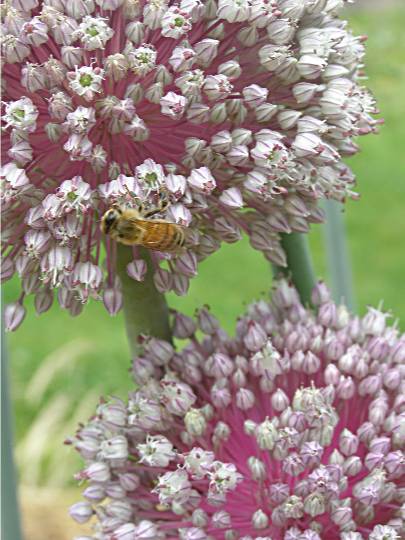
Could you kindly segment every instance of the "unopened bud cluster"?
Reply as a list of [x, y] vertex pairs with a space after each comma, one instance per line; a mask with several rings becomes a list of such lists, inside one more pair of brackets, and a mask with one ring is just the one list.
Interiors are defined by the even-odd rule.
[[343, 306], [335, 306], [322, 282], [312, 292], [317, 314], [302, 307], [296, 291], [284, 280], [278, 284], [271, 303], [262, 300], [249, 306], [246, 314], [238, 320], [235, 339], [228, 336], [205, 307], [198, 312], [195, 320], [176, 312], [172, 325], [175, 337], [187, 340], [181, 350], [175, 350], [171, 344], [154, 338], [145, 338], [143, 354], [133, 360], [133, 373], [139, 389], [131, 393], [127, 402], [116, 399], [101, 402], [94, 417], [70, 440], [87, 464], [76, 478], [89, 481], [83, 493], [85, 500], [71, 507], [72, 518], [83, 523], [95, 516], [94, 535], [87, 540], [150, 540], [154, 539], [209, 540], [390, 540], [404, 538], [405, 414], [405, 336], [386, 324], [387, 314], [371, 308], [363, 318], [352, 317]]
[[[76, 316], [90, 297], [103, 299], [107, 310], [114, 315], [122, 305], [120, 283], [116, 280], [115, 247], [107, 243], [107, 265], [102, 266], [103, 251], [99, 223], [103, 211], [113, 204], [134, 205], [144, 202], [151, 205], [160, 190], [167, 191], [171, 204], [162, 217], [190, 228], [186, 252], [180, 256], [153, 255], [153, 277], [158, 290], [185, 294], [201, 260], [217, 250], [222, 242], [237, 242], [243, 232], [249, 235], [252, 246], [278, 265], [286, 264], [278, 233], [307, 232], [310, 223], [323, 220], [317, 200], [326, 197], [342, 200], [352, 195], [353, 175], [341, 159], [358, 151], [352, 137], [376, 131], [375, 104], [368, 92], [356, 83], [364, 54], [363, 37], [354, 37], [336, 14], [345, 0], [185, 0], [175, 3], [164, 0], [21, 0], [2, 3], [4, 82], [2, 116], [4, 132], [2, 182], [3, 238], [2, 280], [18, 274], [22, 285], [21, 298], [9, 308], [7, 327], [14, 330], [24, 317], [23, 297], [33, 293], [38, 314], [50, 308], [56, 287], [59, 305]], [[134, 279], [143, 280], [146, 268], [135, 248], [127, 273]]]

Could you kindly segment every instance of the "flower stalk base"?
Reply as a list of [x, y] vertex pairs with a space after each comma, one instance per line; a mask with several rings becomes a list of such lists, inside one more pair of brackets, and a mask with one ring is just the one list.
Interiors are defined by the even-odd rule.
[[311, 304], [311, 292], [316, 282], [314, 270], [306, 235], [298, 233], [282, 234], [281, 243], [287, 258], [287, 267], [281, 267], [273, 264], [273, 273], [276, 278], [286, 277], [290, 279], [298, 291], [301, 300], [304, 305]]
[[117, 272], [122, 284], [123, 306], [127, 334], [132, 354], [138, 353], [140, 348], [139, 339], [140, 334], [145, 334], [169, 341], [171, 341], [171, 334], [169, 324], [169, 311], [165, 296], [157, 291], [153, 281], [153, 273], [150, 268], [152, 264], [151, 258], [147, 252], [143, 250], [142, 256], [148, 266], [148, 270], [143, 281], [139, 282], [129, 277], [127, 273], [126, 267], [133, 260], [132, 252], [128, 247], [117, 245]]

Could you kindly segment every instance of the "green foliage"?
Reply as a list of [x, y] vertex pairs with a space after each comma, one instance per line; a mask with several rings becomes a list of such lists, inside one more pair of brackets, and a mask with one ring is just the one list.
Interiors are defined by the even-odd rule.
[[[364, 83], [372, 87], [386, 124], [379, 136], [368, 136], [359, 141], [363, 152], [349, 161], [357, 176], [361, 202], [348, 202], [346, 209], [347, 233], [353, 267], [355, 294], [360, 313], [364, 313], [366, 304], [376, 305], [383, 298], [385, 309], [389, 309], [405, 323], [405, 307], [399, 291], [403, 284], [405, 257], [403, 234], [405, 226], [405, 185], [403, 174], [405, 167], [404, 139], [405, 95], [405, 66], [403, 62], [405, 10], [375, 12], [351, 11], [350, 20], [356, 33], [369, 35], [366, 70], [370, 80]], [[21, 328], [8, 338], [15, 409], [17, 438], [20, 442], [20, 455], [30, 453], [29, 441], [38, 424], [45, 430], [43, 436], [61, 441], [73, 431], [72, 417], [85, 419], [82, 411], [94, 409], [97, 394], [125, 396], [131, 385], [128, 369], [130, 361], [122, 315], [111, 319], [101, 304], [92, 302], [79, 317], [73, 319], [55, 305], [48, 313], [37, 318], [32, 305], [28, 304], [28, 314]], [[238, 244], [224, 245], [220, 251], [201, 264], [198, 277], [192, 280], [189, 293], [184, 299], [169, 294], [169, 305], [192, 316], [196, 307], [207, 303], [229, 332], [233, 332], [235, 318], [249, 301], [268, 294], [271, 284], [271, 272], [267, 261], [249, 246], [246, 239]], [[53, 448], [38, 461], [35, 477], [26, 479], [32, 483], [57, 476], [56, 483], [64, 483], [69, 476], [72, 465], [66, 465], [66, 476], [54, 473], [65, 458]], [[309, 236], [318, 275], [327, 279], [321, 226], [315, 226]], [[4, 286], [4, 302], [16, 299], [19, 284], [14, 280]], [[57, 363], [47, 380], [41, 382], [38, 372], [45, 361], [49, 368]], [[64, 401], [60, 411], [52, 415], [53, 408], [58, 407], [58, 394]], [[51, 454], [60, 456], [60, 460], [52, 459]]]

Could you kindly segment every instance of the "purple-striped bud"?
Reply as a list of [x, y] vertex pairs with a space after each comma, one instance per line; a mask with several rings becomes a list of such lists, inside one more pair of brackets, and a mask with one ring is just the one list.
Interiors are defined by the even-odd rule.
[[37, 313], [38, 314], [44, 313], [50, 309], [53, 303], [54, 297], [53, 291], [47, 290], [39, 291], [35, 296], [34, 306]]
[[337, 317], [337, 310], [336, 305], [329, 301], [326, 301], [320, 305], [318, 315], [318, 319], [319, 323], [326, 327], [332, 327], [332, 328], [336, 325]]
[[170, 361], [174, 354], [174, 349], [172, 345], [163, 340], [155, 338], [151, 338], [148, 342], [146, 347], [148, 352], [153, 358], [157, 365], [166, 365]]
[[204, 307], [196, 312], [199, 329], [206, 334], [211, 335], [218, 331], [219, 323], [217, 319], [212, 315], [207, 307]]
[[122, 293], [116, 288], [109, 288], [104, 291], [103, 296], [103, 302], [108, 312], [111, 316], [115, 316], [121, 309], [123, 304], [123, 300]]
[[168, 292], [172, 288], [173, 284], [173, 275], [168, 271], [159, 267], [155, 272], [153, 277], [154, 283], [158, 292], [163, 293]]
[[259, 324], [254, 321], [249, 321], [247, 331], [244, 337], [244, 343], [247, 348], [251, 351], [255, 352], [261, 349], [265, 344], [267, 340], [267, 335]]
[[26, 310], [23, 305], [17, 302], [6, 305], [4, 312], [4, 322], [6, 331], [15, 331], [20, 325], [23, 321], [26, 314]]
[[80, 502], [71, 506], [69, 510], [70, 515], [76, 522], [81, 523], [86, 523], [92, 516], [94, 512], [92, 506], [87, 502]]
[[197, 258], [195, 254], [191, 252], [187, 252], [182, 255], [176, 259], [175, 266], [176, 271], [185, 276], [190, 277], [194, 277], [197, 273]]
[[176, 311], [174, 314], [173, 323], [173, 336], [182, 339], [190, 338], [188, 337], [192, 336], [196, 332], [197, 326], [193, 319], [181, 313]]
[[[222, 204], [231, 208], [240, 208], [244, 206], [242, 195], [239, 189], [235, 187], [231, 187], [224, 191], [219, 198]], [[237, 165], [243, 165], [243, 163], [234, 164]], [[229, 152], [228, 155], [229, 157]]]
[[346, 456], [350, 456], [357, 452], [358, 447], [359, 443], [358, 437], [346, 428], [344, 428], [340, 435], [339, 442], [339, 448], [342, 453]]
[[129, 276], [133, 279], [140, 282], [144, 280], [147, 270], [147, 266], [146, 262], [142, 259], [136, 259], [132, 261], [127, 265], [126, 270]]
[[179, 296], [184, 296], [187, 294], [189, 287], [190, 283], [188, 278], [186, 275], [174, 274], [173, 277], [173, 281], [172, 290]]
[[403, 453], [399, 450], [397, 451], [391, 452], [386, 455], [384, 459], [384, 466], [390, 475], [390, 479], [399, 478], [403, 477], [405, 473], [405, 459]]

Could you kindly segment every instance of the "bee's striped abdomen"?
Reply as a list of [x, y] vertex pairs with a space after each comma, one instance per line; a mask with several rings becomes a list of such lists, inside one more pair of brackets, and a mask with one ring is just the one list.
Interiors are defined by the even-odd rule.
[[175, 224], [163, 222], [157, 222], [149, 221], [142, 224], [145, 226], [145, 232], [142, 239], [142, 245], [151, 249], [162, 251], [173, 251], [183, 246], [184, 242], [184, 234], [182, 229]]

